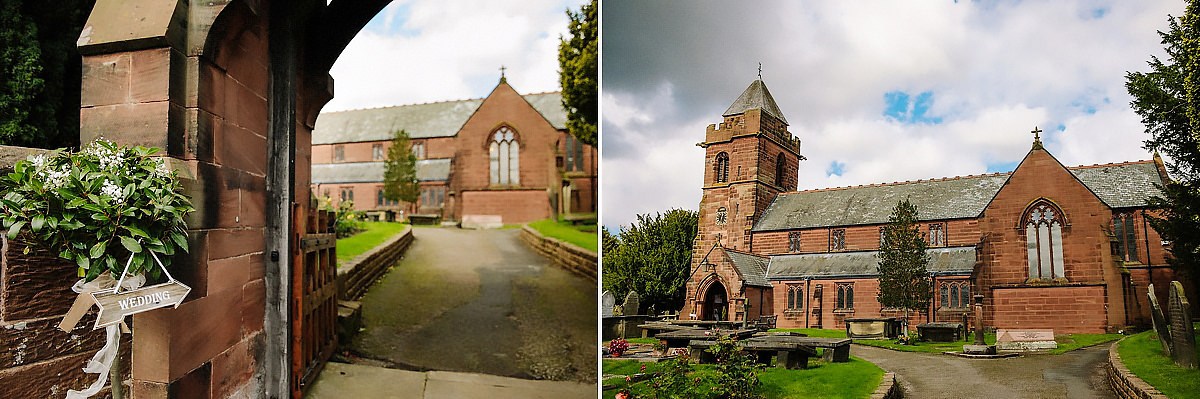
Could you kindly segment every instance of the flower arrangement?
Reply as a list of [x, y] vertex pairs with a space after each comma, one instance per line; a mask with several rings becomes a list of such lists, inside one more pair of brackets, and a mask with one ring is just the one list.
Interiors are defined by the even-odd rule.
[[625, 353], [629, 349], [629, 345], [627, 340], [621, 338], [617, 338], [610, 341], [609, 346], [609, 350], [613, 357], [619, 357]]
[[188, 250], [184, 216], [194, 209], [182, 190], [175, 171], [169, 168], [162, 158], [151, 157], [158, 149], [121, 146], [99, 139], [78, 152], [59, 151], [37, 155], [16, 163], [13, 172], [0, 178], [0, 218], [10, 240], [26, 229], [28, 240], [78, 265], [79, 276], [90, 282], [107, 270], [116, 278], [126, 267], [132, 275], [147, 273], [156, 279], [160, 273], [150, 253], [157, 253], [164, 266], [169, 266], [173, 253]]

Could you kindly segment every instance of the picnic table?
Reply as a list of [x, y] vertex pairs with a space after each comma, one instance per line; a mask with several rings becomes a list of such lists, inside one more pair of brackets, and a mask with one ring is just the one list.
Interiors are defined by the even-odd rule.
[[714, 340], [720, 336], [732, 336], [741, 339], [747, 338], [753, 335], [757, 330], [753, 329], [740, 329], [736, 330], [728, 329], [716, 329], [712, 330], [692, 329], [685, 329], [674, 331], [655, 334], [655, 338], [666, 341], [668, 348], [680, 348], [689, 346], [689, 341], [696, 340]]
[[[762, 341], [748, 340], [742, 343], [742, 350], [750, 352], [754, 355], [757, 363], [764, 364], [769, 364], [772, 356], [777, 357], [776, 367], [790, 369], [805, 369], [809, 358], [817, 356], [817, 352], [813, 347], [799, 343], [778, 341]], [[695, 354], [700, 363], [715, 363], [715, 356], [707, 352], [707, 348], [716, 345], [716, 341], [706, 340], [693, 340], [688, 343], [692, 353]]]
[[825, 348], [824, 357], [827, 361], [836, 362], [848, 362], [849, 358], [850, 344], [852, 340], [848, 338], [825, 338], [801, 336], [789, 335], [756, 335], [746, 340], [745, 344], [760, 342], [773, 343], [794, 344], [806, 346], [814, 348]]

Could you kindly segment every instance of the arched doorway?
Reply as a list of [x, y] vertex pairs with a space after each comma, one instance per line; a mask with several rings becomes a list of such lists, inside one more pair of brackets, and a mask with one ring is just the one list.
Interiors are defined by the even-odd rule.
[[728, 299], [727, 292], [723, 284], [718, 281], [714, 281], [705, 292], [701, 316], [701, 320], [726, 320], [728, 313]]

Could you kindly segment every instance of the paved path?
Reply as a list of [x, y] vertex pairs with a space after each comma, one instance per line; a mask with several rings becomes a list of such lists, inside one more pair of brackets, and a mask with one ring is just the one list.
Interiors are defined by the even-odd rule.
[[1116, 398], [1103, 379], [1103, 365], [1108, 353], [1108, 343], [1059, 355], [1028, 355], [1020, 357], [1000, 359], [968, 359], [946, 355], [895, 351], [854, 344], [850, 353], [897, 374], [904, 385], [906, 398]]
[[594, 384], [597, 352], [595, 283], [572, 275], [549, 264], [548, 260], [532, 251], [518, 239], [518, 230], [465, 230], [454, 228], [421, 227], [413, 229], [415, 240], [403, 259], [362, 298], [364, 328], [348, 346], [363, 357], [381, 360], [412, 370], [436, 370], [479, 373], [512, 377], [579, 381]]
[[317, 381], [307, 393], [304, 399], [384, 399], [388, 398], [407, 399], [535, 399], [592, 398], [596, 397], [596, 385], [561, 381], [537, 381], [478, 374], [439, 371], [421, 372], [342, 363], [328, 363]]

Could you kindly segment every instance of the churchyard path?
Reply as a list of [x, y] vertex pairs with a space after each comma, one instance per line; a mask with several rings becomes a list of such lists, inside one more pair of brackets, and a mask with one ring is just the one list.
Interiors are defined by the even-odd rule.
[[348, 344], [352, 353], [397, 368], [422, 371], [431, 370], [479, 373], [511, 377], [549, 379], [596, 383], [596, 284], [559, 269], [520, 241], [517, 229], [483, 230], [431, 227], [413, 228], [415, 240], [404, 257], [361, 298], [364, 329]]
[[1057, 355], [1030, 355], [1001, 359], [969, 359], [946, 355], [895, 351], [862, 345], [853, 345], [851, 354], [873, 363], [889, 371], [895, 372], [905, 387], [905, 398], [1080, 398], [1116, 398], [1103, 379], [1103, 367], [1110, 344], [1102, 344]]

